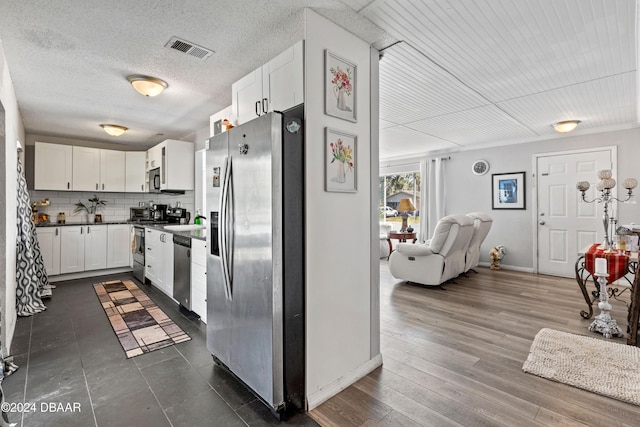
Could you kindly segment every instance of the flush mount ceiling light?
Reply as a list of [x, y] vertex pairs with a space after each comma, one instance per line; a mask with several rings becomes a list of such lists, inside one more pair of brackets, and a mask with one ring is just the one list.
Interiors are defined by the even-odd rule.
[[124, 134], [128, 129], [128, 128], [123, 126], [112, 124], [100, 124], [100, 125], [106, 133], [112, 136], [120, 136]]
[[164, 81], [160, 79], [152, 77], [141, 75], [131, 75], [127, 77], [127, 79], [137, 91], [141, 94], [145, 96], [151, 96], [151, 97], [159, 95], [162, 91], [168, 87], [168, 84]]
[[563, 121], [555, 123], [552, 125], [555, 130], [560, 133], [565, 133], [573, 131], [577, 126], [580, 122], [579, 120], [566, 120], [568, 121]]

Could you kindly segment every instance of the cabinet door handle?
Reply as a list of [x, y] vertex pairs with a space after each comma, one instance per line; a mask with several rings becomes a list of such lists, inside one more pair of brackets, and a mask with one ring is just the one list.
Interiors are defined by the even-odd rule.
[[105, 189], [104, 182], [102, 185], [102, 190], [104, 190]]
[[144, 184], [141, 185], [141, 189], [143, 192], [144, 188]]
[[81, 234], [83, 234], [83, 227], [81, 227], [80, 232], [81, 230]]
[[87, 234], [90, 234], [90, 228], [88, 225], [87, 230]]
[[70, 189], [70, 182], [68, 182], [67, 185], [67, 189]]
[[262, 103], [262, 109], [264, 114], [266, 114], [268, 111], [268, 100], [267, 98], [263, 98]]
[[255, 111], [257, 116], [260, 116], [260, 101], [256, 101], [255, 106]]
[[59, 233], [59, 231], [56, 227], [55, 232], [56, 237]]
[[100, 184], [96, 183], [96, 188], [94, 189], [98, 190], [99, 189], [99, 185]]

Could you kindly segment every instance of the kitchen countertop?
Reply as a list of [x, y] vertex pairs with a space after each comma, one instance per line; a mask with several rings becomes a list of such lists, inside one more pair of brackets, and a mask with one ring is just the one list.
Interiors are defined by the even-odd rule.
[[188, 237], [199, 240], [206, 241], [206, 229], [185, 231], [166, 230], [163, 226], [171, 224], [160, 224], [146, 223], [148, 224], [130, 222], [127, 220], [122, 220], [118, 221], [104, 221], [100, 223], [74, 222], [72, 223], [58, 224], [54, 222], [48, 223], [42, 223], [36, 224], [36, 228], [43, 227], [53, 227], [76, 226], [95, 225], [93, 226], [116, 224], [127, 224], [145, 227], [172, 234], [175, 234]]
[[35, 224], [36, 228], [43, 227], [56, 227], [71, 226], [75, 226], [96, 225], [94, 226], [102, 225], [125, 224], [130, 223], [126, 220], [121, 220], [119, 221], [104, 221], [99, 223], [79, 222], [67, 222], [63, 224], [59, 224], [55, 222], [42, 223]]
[[163, 227], [166, 225], [176, 225], [174, 224], [144, 224], [144, 227], [149, 228], [168, 233], [173, 234], [184, 236], [199, 240], [206, 241], [206, 229], [196, 230], [182, 231], [168, 230]]

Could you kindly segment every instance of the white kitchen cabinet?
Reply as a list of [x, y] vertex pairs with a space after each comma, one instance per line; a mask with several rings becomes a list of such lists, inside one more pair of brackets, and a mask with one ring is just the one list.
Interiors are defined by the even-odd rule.
[[125, 154], [123, 151], [111, 150], [105, 150], [88, 147], [73, 146], [73, 183], [72, 187], [74, 191], [97, 191], [124, 192], [125, 184]]
[[127, 224], [107, 224], [106, 268], [113, 268], [131, 266], [132, 247], [131, 242], [131, 227]]
[[150, 169], [160, 168], [160, 190], [169, 192], [173, 190], [181, 191], [194, 189], [194, 144], [186, 141], [172, 140], [166, 140], [153, 147], [148, 151]]
[[73, 170], [72, 187], [74, 191], [99, 191], [100, 177], [100, 150], [95, 148], [87, 147], [73, 146]]
[[60, 227], [40, 227], [36, 229], [36, 233], [45, 268], [47, 275], [55, 275], [60, 274]]
[[84, 271], [103, 269], [107, 268], [107, 225], [88, 225], [84, 227], [84, 246], [85, 250], [84, 261]]
[[147, 150], [147, 170], [150, 170], [161, 167], [162, 151], [160, 144], [159, 144]]
[[68, 226], [60, 227], [60, 274], [72, 273], [106, 268], [107, 236], [107, 225], [84, 225], [82, 226]]
[[202, 322], [207, 323], [207, 304], [206, 300], [207, 286], [206, 265], [207, 259], [206, 242], [201, 240], [192, 238], [191, 243], [191, 299], [191, 311], [199, 315]]
[[238, 126], [263, 114], [273, 111], [284, 111], [304, 102], [304, 75], [303, 42], [302, 40], [262, 66], [236, 82], [232, 86], [232, 103], [233, 119]]
[[145, 227], [145, 277], [151, 281], [154, 286], [173, 299], [173, 245], [172, 234]]
[[60, 227], [61, 238], [60, 247], [60, 273], [63, 274], [84, 271], [85, 242], [84, 235], [84, 226], [67, 226], [63, 227]]
[[39, 190], [72, 190], [73, 157], [72, 146], [39, 142], [35, 142], [34, 175], [34, 189]]
[[112, 192], [125, 192], [125, 187], [126, 163], [125, 152], [114, 150], [104, 150], [100, 149], [100, 186], [99, 191]]
[[125, 152], [125, 192], [144, 192], [148, 189], [145, 188], [146, 182], [146, 152], [132, 152]]

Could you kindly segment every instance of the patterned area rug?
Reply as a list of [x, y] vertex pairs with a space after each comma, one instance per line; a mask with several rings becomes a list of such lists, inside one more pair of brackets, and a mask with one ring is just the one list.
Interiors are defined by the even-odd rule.
[[538, 376], [574, 386], [594, 393], [599, 394], [640, 406], [640, 348], [595, 338], [572, 334], [545, 328], [539, 331], [532, 344], [529, 355], [523, 366], [524, 371]]
[[130, 280], [125, 281], [113, 281], [94, 284], [94, 288], [114, 330], [128, 358], [192, 339], [177, 325], [142, 291]]

